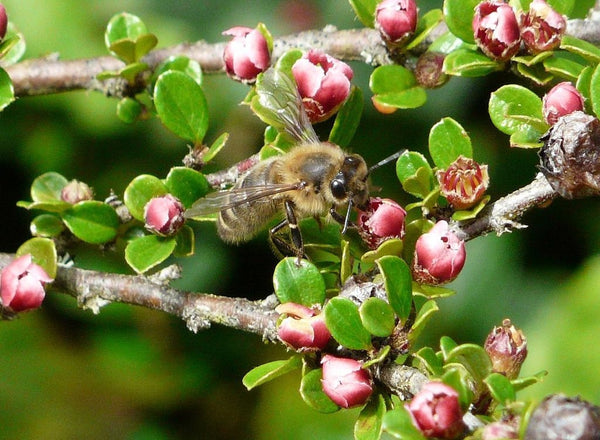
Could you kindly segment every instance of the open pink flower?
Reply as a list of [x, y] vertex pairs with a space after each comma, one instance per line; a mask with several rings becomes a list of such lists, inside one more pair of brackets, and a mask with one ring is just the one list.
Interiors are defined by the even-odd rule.
[[54, 281], [47, 274], [42, 267], [32, 262], [32, 258], [31, 254], [26, 254], [15, 259], [2, 270], [0, 277], [0, 287], [2, 302], [3, 306], [11, 309], [16, 312], [38, 308], [41, 304], [45, 296], [45, 284]]
[[482, 51], [489, 57], [499, 61], [506, 61], [516, 54], [520, 46], [520, 31], [517, 19], [514, 11], [510, 5], [500, 0], [487, 0], [478, 4], [475, 9], [475, 13], [472, 24], [474, 33], [475, 40]]
[[545, 51], [556, 49], [560, 44], [563, 36], [566, 30], [566, 21], [564, 17], [556, 11], [543, 0], [533, 0], [530, 4], [528, 13], [521, 15], [521, 37], [530, 53], [536, 54]]

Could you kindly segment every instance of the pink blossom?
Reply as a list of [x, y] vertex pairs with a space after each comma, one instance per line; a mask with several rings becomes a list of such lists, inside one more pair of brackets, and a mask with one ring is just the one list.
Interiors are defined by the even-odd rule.
[[371, 249], [375, 249], [384, 241], [391, 238], [403, 238], [405, 231], [405, 221], [406, 211], [396, 202], [390, 199], [383, 199], [377, 197], [370, 198], [365, 211], [359, 211], [358, 218], [358, 230], [361, 236]]
[[549, 125], [554, 125], [558, 120], [561, 117], [576, 111], [584, 111], [584, 99], [580, 92], [569, 82], [561, 82], [552, 88], [543, 98], [543, 114], [546, 121]]
[[487, 165], [481, 165], [472, 159], [461, 155], [445, 170], [439, 170], [436, 175], [440, 184], [441, 193], [455, 209], [466, 209], [471, 207], [477, 203], [484, 195], [489, 184], [489, 178], [487, 169]]
[[15, 259], [2, 270], [0, 277], [0, 287], [2, 302], [3, 306], [11, 309], [16, 312], [38, 308], [41, 304], [45, 296], [45, 292], [44, 288], [45, 284], [54, 281], [47, 274], [42, 267], [32, 262], [32, 258], [31, 254], [26, 254]]
[[545, 51], [552, 50], [558, 47], [566, 30], [566, 21], [564, 17], [553, 9], [543, 0], [533, 0], [530, 4], [528, 13], [521, 15], [521, 37], [530, 53], [536, 54]]
[[346, 358], [341, 358], [330, 355], [325, 355], [322, 359], [321, 363], [323, 367], [322, 386], [325, 393], [332, 401], [343, 408], [347, 408], [364, 404], [371, 395], [373, 388], [372, 382], [370, 374], [367, 370], [362, 368], [362, 364], [354, 359]]
[[518, 52], [520, 45], [520, 31], [516, 16], [511, 6], [499, 0], [488, 0], [480, 3], [475, 9], [475, 14], [472, 22], [475, 40], [483, 52], [489, 57], [499, 61], [506, 61]]
[[226, 71], [228, 75], [239, 81], [251, 83], [255, 81], [258, 74], [265, 71], [270, 66], [270, 53], [267, 41], [263, 34], [257, 29], [238, 26], [226, 30], [222, 34], [234, 37], [226, 46], [223, 55]]
[[296, 303], [285, 303], [276, 307], [276, 311], [281, 314], [283, 318], [280, 322], [278, 328], [278, 337], [289, 346], [294, 349], [302, 351], [308, 351], [322, 349], [326, 346], [331, 337], [331, 335], [325, 324], [323, 315], [315, 310]]
[[146, 204], [144, 212], [145, 226], [148, 230], [162, 236], [170, 236], [174, 234], [180, 229], [184, 222], [184, 206], [178, 199], [170, 194], [153, 198]]
[[391, 43], [396, 44], [405, 40], [414, 33], [417, 25], [417, 8], [415, 0], [383, 0], [377, 5], [375, 18], [376, 26], [385, 41]]
[[412, 416], [416, 426], [426, 437], [447, 438], [449, 439], [454, 438], [464, 430], [464, 425], [462, 421], [462, 412], [458, 397], [458, 392], [451, 387], [439, 381], [432, 381], [425, 384], [421, 390], [417, 393], [406, 407]]

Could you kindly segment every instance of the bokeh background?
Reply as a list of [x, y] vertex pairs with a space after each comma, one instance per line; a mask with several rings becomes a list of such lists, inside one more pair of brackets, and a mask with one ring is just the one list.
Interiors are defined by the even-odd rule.
[[[247, 393], [240, 378], [253, 366], [286, 356], [283, 348], [264, 344], [259, 338], [217, 326], [193, 335], [182, 322], [162, 313], [115, 304], [105, 307], [98, 316], [78, 309], [73, 298], [51, 294], [41, 309], [0, 325], [0, 438], [40, 439], [168, 439], [191, 438], [222, 439], [350, 439], [356, 410], [323, 416], [305, 406], [298, 395], [299, 376], [292, 374]], [[550, 392], [576, 393], [600, 405], [599, 359], [600, 313], [600, 205], [597, 200], [559, 201], [525, 216], [529, 228], [500, 237], [491, 235], [469, 242], [466, 268], [453, 286], [459, 293], [445, 301], [421, 343], [435, 345], [444, 333], [461, 342], [481, 343], [491, 328], [509, 316], [528, 336], [530, 354], [522, 372], [550, 371], [545, 381], [520, 395], [538, 399]], [[28, 198], [29, 185], [37, 175], [52, 170], [89, 183], [101, 199], [112, 189], [119, 195], [134, 176], [147, 172], [161, 177], [187, 153], [187, 146], [154, 120], [127, 126], [115, 117], [116, 102], [94, 93], [78, 92], [55, 96], [20, 99], [0, 115], [0, 199], [3, 215], [0, 251], [12, 252], [29, 237], [30, 214], [14, 204]], [[256, 1], [176, 0], [5, 0], [10, 19], [27, 36], [27, 58], [58, 54], [65, 59], [106, 55], [102, 36], [107, 22], [113, 14], [126, 10], [141, 17], [163, 47], [183, 41], [222, 41], [221, 31], [232, 26], [265, 23], [275, 36], [331, 24], [343, 29], [361, 26], [344, 0], [260, 0]], [[494, 199], [527, 183], [536, 174], [537, 152], [509, 149], [508, 138], [493, 127], [486, 114], [488, 94], [512, 78], [504, 73], [477, 80], [452, 79], [443, 89], [431, 91], [425, 107], [382, 117], [368, 103], [352, 148], [372, 163], [404, 147], [425, 153], [429, 128], [442, 117], [453, 116], [468, 130], [475, 147], [475, 159], [490, 165], [491, 193]], [[264, 235], [240, 247], [225, 246], [217, 239], [213, 225], [198, 225], [197, 257], [182, 261], [186, 278], [176, 285], [183, 289], [259, 299], [273, 292], [271, 276], [275, 262]], [[204, 77], [210, 112], [209, 143], [225, 130], [232, 135], [226, 151], [212, 168], [227, 166], [259, 149], [264, 126], [245, 107], [238, 106], [247, 89], [220, 75]], [[111, 255], [82, 250], [76, 257], [79, 265], [124, 272], [123, 262]], [[412, 200], [401, 192], [391, 167], [378, 171], [373, 180], [385, 196], [407, 203]], [[355, 83], [367, 91], [369, 68], [354, 63]], [[418, 1], [421, 12], [442, 2]], [[328, 127], [318, 127], [326, 137]]]

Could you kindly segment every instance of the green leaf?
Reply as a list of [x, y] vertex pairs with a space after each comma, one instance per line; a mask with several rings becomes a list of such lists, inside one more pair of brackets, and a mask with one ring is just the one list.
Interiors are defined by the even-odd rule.
[[530, 67], [540, 63], [545, 59], [553, 55], [553, 51], [546, 51], [533, 55], [527, 55], [515, 56], [511, 58], [511, 62], [512, 61], [519, 64], [523, 64]]
[[598, 64], [600, 61], [600, 48], [599, 48], [593, 44], [588, 42], [569, 35], [564, 35], [562, 38], [560, 48], [568, 51], [575, 54], [579, 55], [588, 61], [594, 64]]
[[447, 363], [459, 363], [465, 366], [465, 367], [477, 382], [481, 381], [492, 372], [492, 367], [491, 360], [483, 347], [475, 344], [462, 344], [452, 349], [451, 351], [447, 353], [446, 360]]
[[285, 374], [301, 367], [302, 363], [302, 357], [299, 355], [294, 355], [288, 359], [270, 362], [256, 367], [251, 370], [243, 377], [242, 382], [245, 387], [250, 390]]
[[565, 15], [570, 17], [576, 3], [580, 3], [581, 0], [576, 1], [574, 0], [548, 0], [548, 4], [556, 11], [560, 14]]
[[31, 234], [35, 236], [52, 238], [58, 236], [65, 228], [65, 226], [61, 219], [57, 216], [52, 214], [42, 214], [35, 217], [32, 221], [30, 227]]
[[371, 335], [365, 328], [362, 323], [358, 308], [352, 301], [346, 298], [338, 297], [333, 297], [325, 306], [323, 311], [327, 328], [329, 329], [333, 337], [342, 345], [347, 348], [357, 350], [366, 350], [371, 348]]
[[299, 49], [291, 49], [287, 51], [277, 60], [276, 69], [284, 72], [288, 75], [292, 75], [292, 68], [296, 61], [300, 59], [303, 55], [303, 51]]
[[361, 89], [352, 85], [351, 93], [338, 112], [330, 134], [329, 141], [334, 143], [342, 147], [347, 147], [352, 139], [358, 127], [364, 106], [363, 99], [363, 95]]
[[61, 213], [70, 208], [72, 205], [66, 202], [58, 200], [52, 200], [54, 201], [35, 202], [21, 201], [17, 202], [16, 206], [31, 210], [40, 210], [55, 213]]
[[174, 237], [160, 237], [156, 235], [149, 235], [132, 239], [127, 245], [125, 249], [125, 260], [137, 273], [141, 274], [156, 266], [168, 258], [173, 252], [176, 246], [176, 241]]
[[208, 112], [206, 99], [203, 90], [191, 77], [184, 73], [176, 71], [167, 71], [158, 78], [155, 86], [154, 99], [157, 112], [164, 125], [176, 135], [197, 145], [201, 144], [208, 127]]
[[273, 276], [273, 281], [275, 293], [281, 303], [292, 302], [304, 305], [309, 307], [316, 304], [323, 304], [325, 299], [326, 289], [324, 280], [317, 267], [312, 263], [307, 260], [300, 260], [299, 266], [297, 257], [287, 257], [280, 261], [275, 268]]
[[430, 46], [429, 45], [428, 51], [437, 52], [447, 55], [455, 51], [460, 49], [469, 48], [473, 51], [477, 51], [477, 46], [473, 44], [469, 44], [460, 39], [450, 32], [446, 32], [434, 40]]
[[2, 66], [7, 67], [19, 61], [26, 51], [26, 44], [24, 36], [15, 26], [12, 21], [9, 20], [6, 34], [0, 45], [0, 55]]
[[195, 243], [195, 236], [194, 231], [189, 225], [184, 225], [178, 232], [175, 236], [176, 246], [173, 252], [174, 256], [179, 257], [186, 257], [194, 255]]
[[434, 286], [430, 285], [413, 283], [413, 295], [418, 295], [422, 296], [427, 299], [446, 298], [456, 294], [456, 291], [442, 286]]
[[537, 64], [532, 66], [528, 66], [524, 64], [518, 63], [516, 65], [517, 72], [525, 78], [529, 79], [537, 85], [541, 87], [545, 86], [551, 83], [554, 78], [554, 76], [546, 71], [543, 64]]
[[223, 133], [216, 139], [205, 154], [203, 155], [202, 159], [206, 164], [213, 159], [221, 150], [225, 145], [229, 137], [229, 133]]
[[414, 48], [424, 41], [427, 36], [431, 33], [431, 31], [437, 27], [439, 23], [443, 21], [443, 12], [439, 9], [432, 9], [419, 18], [415, 35], [411, 40], [406, 46], [405, 50], [410, 50]]
[[342, 240], [340, 244], [342, 251], [342, 255], [340, 259], [340, 279], [343, 285], [352, 274], [353, 259], [351, 253], [351, 249], [350, 244], [347, 240]]
[[128, 39], [135, 40], [140, 36], [147, 33], [147, 29], [141, 18], [129, 13], [124, 12], [115, 15], [110, 19], [105, 32], [105, 43], [107, 48], [116, 41], [124, 39]]
[[473, 392], [470, 386], [470, 381], [469, 374], [462, 364], [447, 364], [446, 367], [447, 371], [441, 378], [443, 382], [456, 390], [459, 395], [459, 401], [462, 409], [466, 411], [473, 399]]
[[436, 182], [433, 171], [426, 159], [421, 153], [409, 151], [400, 156], [396, 164], [396, 174], [405, 191], [417, 197], [423, 198], [432, 191], [436, 184]]
[[541, 382], [548, 372], [544, 370], [539, 372], [532, 376], [522, 377], [515, 379], [511, 381], [515, 391], [517, 392], [527, 387], [535, 384]]
[[446, 74], [465, 77], [478, 77], [485, 76], [496, 71], [503, 70], [506, 64], [495, 61], [489, 58], [480, 52], [473, 49], [463, 48], [450, 53], [444, 58], [443, 70]]
[[424, 347], [414, 353], [414, 357], [423, 365], [432, 376], [437, 377], [443, 375], [443, 365], [442, 361], [436, 353], [431, 347]]
[[57, 251], [53, 240], [48, 238], [34, 237], [23, 243], [16, 251], [16, 256], [19, 257], [27, 254], [31, 254], [33, 262], [41, 266], [50, 278], [55, 278], [57, 271]]
[[68, 181], [65, 177], [55, 172], [48, 172], [39, 176], [33, 181], [30, 192], [33, 202], [49, 202], [60, 201], [62, 189], [67, 185]]
[[510, 146], [520, 148], [540, 148], [543, 144], [540, 140], [540, 132], [530, 126], [525, 130], [518, 132], [513, 133], [510, 137]]
[[178, 71], [186, 74], [192, 78], [197, 84], [201, 86], [203, 81], [203, 75], [200, 64], [196, 61], [180, 55], [178, 56], [171, 56], [156, 69], [153, 75], [153, 83], [163, 73], [171, 70], [174, 71]]
[[397, 408], [387, 412], [383, 418], [383, 430], [389, 434], [394, 438], [404, 440], [426, 440], [426, 439], [417, 428], [416, 428], [408, 411], [404, 406], [400, 405]]
[[143, 108], [142, 104], [134, 98], [126, 97], [121, 99], [117, 105], [117, 115], [122, 122], [128, 123], [132, 123], [136, 121], [142, 112]]
[[459, 38], [468, 43], [475, 43], [473, 32], [472, 23], [474, 15], [474, 9], [480, 2], [480, 0], [444, 0], [443, 7], [443, 11], [446, 23], [450, 31]]
[[600, 65], [597, 65], [592, 75], [590, 85], [590, 93], [592, 109], [596, 116], [600, 115]]
[[152, 198], [162, 196], [168, 193], [169, 191], [167, 187], [161, 180], [154, 176], [150, 175], [140, 175], [130, 182], [124, 193], [124, 202], [133, 217], [138, 220], [144, 222], [144, 209], [146, 205]]
[[130, 83], [134, 83], [137, 76], [148, 69], [148, 64], [139, 62], [134, 62], [124, 67], [118, 72], [118, 76], [119, 76], [125, 79]]
[[371, 75], [369, 85], [374, 95], [372, 101], [389, 106], [399, 108], [415, 108], [424, 104], [426, 100], [426, 93], [424, 89], [419, 86], [412, 71], [400, 65], [385, 65], [375, 69]]
[[384, 280], [384, 284], [388, 297], [389, 303], [400, 319], [401, 321], [405, 321], [408, 317], [410, 313], [412, 302], [412, 278], [410, 269], [404, 260], [395, 256], [385, 256], [376, 261]]
[[437, 311], [438, 313], [439, 308], [434, 300], [429, 300], [423, 304], [419, 310], [415, 319], [415, 321], [410, 330], [408, 337], [410, 342], [415, 341], [422, 332], [424, 330], [425, 326]]
[[76, 237], [85, 242], [95, 244], [99, 244], [109, 242], [116, 238], [118, 228], [120, 223], [119, 218], [114, 209], [105, 203], [98, 201], [84, 201], [74, 205], [69, 209], [62, 213], [62, 217], [65, 224], [68, 228]]
[[553, 57], [548, 58], [543, 61], [543, 65], [548, 72], [556, 76], [562, 77], [570, 81], [575, 82], [583, 70], [586, 66], [572, 60], [559, 56], [555, 54]]
[[530, 90], [519, 85], [504, 85], [491, 94], [488, 108], [491, 120], [496, 127], [504, 133], [510, 135], [519, 132], [531, 133], [531, 138], [535, 132], [538, 138], [547, 130], [548, 126], [543, 119], [542, 110], [542, 102], [540, 98]]
[[573, 11], [569, 15], [570, 18], [584, 18], [588, 15], [590, 10], [595, 4], [595, 0], [577, 0], [574, 4]]
[[511, 402], [516, 401], [516, 391], [508, 378], [502, 374], [496, 373], [490, 373], [484, 380], [494, 400], [506, 406]]
[[305, 403], [314, 409], [322, 413], [332, 413], [338, 411], [339, 407], [324, 393], [321, 382], [322, 376], [322, 369], [319, 368], [308, 371], [303, 375], [300, 387], [300, 394]]
[[587, 66], [582, 72], [577, 81], [576, 86], [577, 90], [581, 93], [584, 98], [587, 108], [591, 107], [592, 104], [591, 97], [592, 90], [591, 85], [593, 76], [595, 69], [591, 66]]
[[384, 398], [380, 393], [372, 396], [365, 407], [361, 411], [354, 426], [354, 440], [379, 440], [381, 436], [382, 432], [383, 417], [386, 411], [386, 407]]
[[401, 255], [403, 247], [403, 240], [396, 238], [386, 240], [378, 246], [377, 249], [366, 252], [362, 255], [361, 260], [364, 263], [374, 263], [376, 260], [385, 256], [392, 255], [396, 256]]
[[461, 155], [467, 158], [472, 158], [473, 154], [471, 141], [467, 133], [461, 125], [452, 118], [446, 117], [432, 127], [429, 134], [429, 152], [436, 166], [441, 169], [446, 169]]
[[184, 167], [173, 167], [170, 171], [166, 179], [165, 184], [171, 194], [178, 198], [187, 209], [196, 201], [204, 196], [210, 191], [211, 187], [205, 176], [201, 173], [190, 168]]
[[5, 108], [15, 100], [14, 94], [14, 90], [11, 79], [7, 73], [4, 69], [0, 68], [0, 111]]
[[359, 311], [362, 323], [366, 330], [375, 336], [384, 337], [391, 335], [395, 325], [395, 316], [394, 311], [386, 301], [376, 297], [372, 297], [368, 299], [360, 306]]
[[447, 336], [442, 336], [440, 339], [440, 348], [442, 352], [445, 362], [448, 358], [449, 353], [455, 348], [459, 345], [451, 338]]
[[375, 9], [380, 0], [349, 0], [351, 5], [360, 21], [367, 27], [374, 27]]

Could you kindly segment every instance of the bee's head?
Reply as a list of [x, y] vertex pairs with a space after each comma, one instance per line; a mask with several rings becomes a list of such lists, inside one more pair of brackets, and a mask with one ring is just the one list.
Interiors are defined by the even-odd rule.
[[364, 209], [369, 197], [367, 181], [369, 171], [365, 161], [360, 155], [353, 154], [345, 157], [344, 161], [339, 171], [330, 182], [330, 189], [333, 196], [339, 204], [347, 202], [360, 209]]

